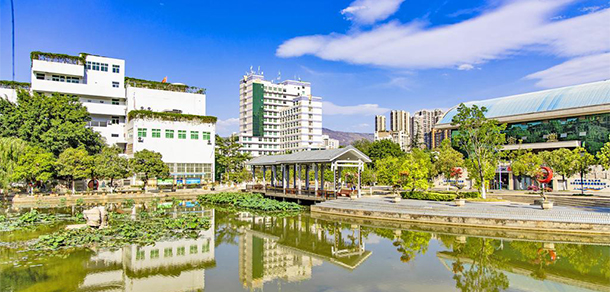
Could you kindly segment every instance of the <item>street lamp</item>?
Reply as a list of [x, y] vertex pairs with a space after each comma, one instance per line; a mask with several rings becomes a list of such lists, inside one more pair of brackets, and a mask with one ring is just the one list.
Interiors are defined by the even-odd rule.
[[581, 186], [581, 195], [585, 196], [584, 195], [584, 189], [583, 172], [583, 165], [585, 153], [584, 152], [580, 152], [581, 160], [580, 170]]

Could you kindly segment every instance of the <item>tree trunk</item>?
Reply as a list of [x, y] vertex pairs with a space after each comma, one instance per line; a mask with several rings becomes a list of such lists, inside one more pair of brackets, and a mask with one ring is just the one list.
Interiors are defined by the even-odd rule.
[[114, 188], [113, 183], [113, 179], [111, 176], [110, 181], [110, 192], [112, 195]]
[[75, 193], [75, 181], [73, 178], [71, 181], [72, 191], [72, 195], [76, 194]]
[[485, 182], [486, 181], [482, 180], [481, 185], [481, 197], [482, 199], [486, 199], [486, 191]]

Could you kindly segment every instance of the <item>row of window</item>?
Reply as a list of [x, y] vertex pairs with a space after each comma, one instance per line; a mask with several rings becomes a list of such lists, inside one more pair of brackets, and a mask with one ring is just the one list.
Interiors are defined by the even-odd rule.
[[212, 170], [212, 165], [208, 163], [166, 163], [168, 166], [170, 173], [202, 173], [211, 174]]
[[[150, 252], [150, 259], [154, 259], [159, 258], [160, 254], [160, 249], [151, 249]], [[136, 252], [136, 260], [145, 260], [145, 250], [141, 249]], [[164, 249], [164, 258], [173, 257], [173, 248], [169, 247]], [[178, 247], [176, 250], [176, 256], [182, 256], [186, 255], [186, 247]], [[197, 245], [191, 245], [189, 248], [189, 254], [196, 254], [200, 251]], [[201, 248], [201, 253], [205, 253], [209, 252], [209, 248], [210, 242], [202, 245]]]
[[[79, 77], [75, 77], [62, 75], [52, 75], [52, 76], [51, 80], [54, 81], [59, 82], [76, 83], [80, 83], [80, 79]], [[36, 79], [41, 80], [45, 80], [45, 74], [43, 73], [36, 73]]]
[[272, 145], [264, 144], [258, 146], [260, 147], [255, 147], [258, 145], [256, 144], [245, 144], [244, 143], [243, 148], [264, 148], [275, 149], [279, 149], [279, 145]]
[[[93, 70], [97, 71], [108, 72], [109, 66], [107, 63], [92, 62], [88, 61], [86, 63], [86, 69], [89, 70]], [[112, 72], [115, 73], [120, 73], [120, 65], [112, 65]]]
[[[147, 128], [137, 128], [138, 137], [143, 138], [147, 137]], [[151, 129], [151, 138], [161, 138], [161, 129]], [[178, 130], [177, 135], [178, 139], [187, 139], [187, 130]], [[165, 131], [165, 138], [170, 139], [174, 138], [175, 131], [167, 129]], [[199, 131], [190, 131], [190, 136], [192, 140], [199, 140]], [[210, 140], [211, 136], [210, 132], [204, 132], [200, 132], [203, 140]]]

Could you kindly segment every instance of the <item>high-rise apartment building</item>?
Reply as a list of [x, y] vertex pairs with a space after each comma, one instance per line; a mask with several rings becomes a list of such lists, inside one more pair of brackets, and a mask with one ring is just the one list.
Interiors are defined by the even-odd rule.
[[375, 118], [375, 132], [385, 132], [386, 130], [386, 117], [383, 115], [376, 115]]
[[[91, 119], [87, 126], [100, 134], [108, 145], [118, 145], [128, 157], [136, 152], [145, 149], [162, 153], [163, 161], [170, 167], [170, 173], [178, 183], [193, 184], [214, 180], [215, 118], [206, 116], [206, 98], [205, 89], [174, 83], [157, 82], [125, 77], [125, 60], [86, 54], [75, 56], [38, 52], [32, 52], [30, 91], [45, 94], [59, 93], [77, 96], [90, 113]], [[6, 94], [10, 101], [12, 95]]]
[[410, 131], [410, 117], [409, 112], [408, 112], [401, 110], [393, 110], [390, 114], [390, 123], [391, 125], [390, 130], [394, 132], [398, 132], [402, 131], [408, 135]]
[[439, 121], [443, 114], [443, 111], [439, 109], [432, 110], [422, 110], [415, 112], [411, 119], [411, 123], [412, 143], [421, 147], [432, 148], [432, 130], [435, 124]]
[[315, 97], [311, 95], [311, 86], [309, 82], [287, 80], [277, 83], [265, 80], [262, 73], [250, 71], [240, 82], [240, 116], [239, 141], [242, 146], [241, 151], [249, 153], [253, 156], [267, 155], [323, 148], [322, 133], [322, 106], [321, 97]]

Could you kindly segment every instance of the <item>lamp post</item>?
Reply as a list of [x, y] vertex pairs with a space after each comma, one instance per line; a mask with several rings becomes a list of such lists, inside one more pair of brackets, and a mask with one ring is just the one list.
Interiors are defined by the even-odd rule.
[[580, 174], [581, 182], [580, 180], [581, 186], [581, 195], [585, 196], [584, 195], [584, 189], [583, 172], [583, 165], [585, 153], [584, 152], [580, 152], [581, 160], [580, 170]]

